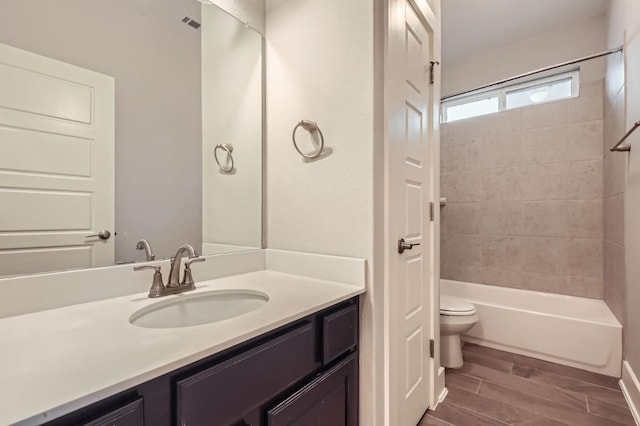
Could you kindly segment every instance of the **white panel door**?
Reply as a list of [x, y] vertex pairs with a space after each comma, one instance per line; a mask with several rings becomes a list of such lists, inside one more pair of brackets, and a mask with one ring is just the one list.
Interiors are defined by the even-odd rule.
[[0, 276], [109, 265], [114, 263], [114, 237], [103, 239], [91, 236], [102, 230], [114, 231], [114, 82], [113, 78], [5, 45], [0, 44]]
[[[432, 98], [430, 83], [430, 65], [433, 49], [433, 31], [419, 7], [409, 0], [391, 0], [390, 4], [387, 75], [387, 94], [388, 110], [386, 154], [387, 162], [386, 196], [388, 201], [387, 222], [387, 275], [389, 328], [389, 378], [390, 396], [389, 425], [415, 426], [429, 406], [430, 398], [429, 342], [431, 335], [430, 281], [431, 255], [429, 204], [432, 198], [430, 180], [430, 158]], [[414, 247], [399, 254], [398, 243], [401, 238]]]

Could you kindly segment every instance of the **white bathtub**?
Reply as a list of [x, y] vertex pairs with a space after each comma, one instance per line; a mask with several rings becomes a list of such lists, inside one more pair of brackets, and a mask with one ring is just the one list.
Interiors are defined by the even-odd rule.
[[620, 377], [622, 360], [622, 327], [605, 303], [600, 300], [454, 281], [442, 279], [440, 286], [441, 293], [463, 298], [471, 302], [476, 306], [479, 316], [479, 323], [461, 338], [473, 343], [583, 369], [611, 376]]

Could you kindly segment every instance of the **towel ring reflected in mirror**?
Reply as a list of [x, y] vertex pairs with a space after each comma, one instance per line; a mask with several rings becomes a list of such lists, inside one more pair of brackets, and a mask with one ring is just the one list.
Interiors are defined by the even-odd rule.
[[[302, 120], [294, 127], [292, 135], [293, 143], [294, 147], [298, 153], [302, 156], [307, 159], [313, 159], [319, 157], [322, 153], [324, 149], [324, 138], [322, 133], [316, 122], [311, 121], [307, 120]], [[315, 153], [311, 154], [306, 154], [302, 152], [298, 146], [296, 139], [296, 132], [300, 126], [301, 127], [311, 133], [316, 132], [320, 135], [320, 145], [318, 149]]]
[[[233, 146], [230, 144], [217, 144], [214, 149], [214, 158], [220, 169], [222, 171], [226, 173], [231, 173], [234, 169], [234, 160], [232, 154], [233, 150]], [[227, 165], [230, 161], [230, 167], [224, 167], [221, 163], [218, 157], [218, 150], [221, 149], [227, 153]]]

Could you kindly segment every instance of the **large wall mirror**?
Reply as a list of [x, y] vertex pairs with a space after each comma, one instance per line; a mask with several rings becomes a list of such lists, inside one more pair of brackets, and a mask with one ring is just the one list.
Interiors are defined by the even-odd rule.
[[262, 248], [263, 39], [260, 34], [214, 5], [204, 5], [195, 0], [0, 0], [0, 277], [102, 266], [150, 260], [140, 240], [148, 240], [156, 259], [170, 258], [181, 244], [189, 243], [205, 254]]

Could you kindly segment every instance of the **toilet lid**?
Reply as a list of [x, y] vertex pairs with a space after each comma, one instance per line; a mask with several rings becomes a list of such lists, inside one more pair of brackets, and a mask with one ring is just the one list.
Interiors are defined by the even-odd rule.
[[452, 296], [444, 295], [440, 295], [440, 315], [472, 315], [476, 313], [476, 309], [473, 304], [462, 299], [457, 298]]

